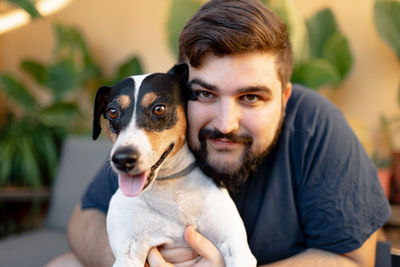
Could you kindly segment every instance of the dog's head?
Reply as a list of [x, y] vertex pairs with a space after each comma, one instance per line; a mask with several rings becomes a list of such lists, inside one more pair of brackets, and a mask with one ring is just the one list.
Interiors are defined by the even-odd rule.
[[186, 142], [186, 123], [185, 108], [187, 98], [193, 97], [187, 85], [188, 73], [188, 68], [186, 64], [175, 65], [168, 73], [157, 73], [130, 77], [121, 81], [112, 87], [100, 87], [96, 95], [94, 110], [93, 129], [92, 137], [95, 141], [101, 132], [100, 116], [106, 118], [109, 136], [114, 144], [110, 155], [111, 165], [118, 175], [120, 188], [126, 196], [136, 196], [151, 186], [160, 167], [166, 158], [175, 154]]

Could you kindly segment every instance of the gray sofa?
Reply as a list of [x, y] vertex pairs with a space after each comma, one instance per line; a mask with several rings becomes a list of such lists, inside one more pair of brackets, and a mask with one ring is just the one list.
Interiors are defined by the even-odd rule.
[[66, 228], [71, 214], [76, 204], [80, 199], [88, 184], [105, 161], [111, 146], [110, 142], [103, 140], [92, 141], [89, 137], [81, 137], [73, 136], [66, 139], [63, 146], [60, 163], [54, 183], [51, 195], [50, 207], [44, 223], [43, 227], [18, 235], [13, 236], [0, 240], [0, 266], [25, 267], [31, 267], [42, 266], [57, 255], [70, 250], [66, 237]]

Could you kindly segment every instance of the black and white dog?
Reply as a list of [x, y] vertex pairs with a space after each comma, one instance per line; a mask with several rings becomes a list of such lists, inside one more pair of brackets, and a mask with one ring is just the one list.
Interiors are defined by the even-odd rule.
[[186, 143], [186, 129], [185, 102], [191, 95], [191, 90], [187, 87], [188, 69], [186, 64], [175, 65], [168, 73], [159, 73], [129, 77], [112, 87], [101, 87], [97, 92], [94, 110], [93, 139], [97, 139], [101, 130], [100, 118], [102, 114], [107, 120], [110, 138], [114, 144], [110, 154], [111, 167], [118, 174], [119, 188], [111, 200], [107, 217], [107, 228], [110, 244], [116, 259], [114, 267], [130, 266], [143, 267], [150, 247], [164, 245], [185, 245], [183, 233], [186, 226], [192, 225], [202, 234], [215, 244], [220, 251], [227, 267], [243, 267], [256, 266], [256, 261], [248, 246], [244, 225], [234, 203], [226, 190], [218, 187], [195, 166], [195, 160]]

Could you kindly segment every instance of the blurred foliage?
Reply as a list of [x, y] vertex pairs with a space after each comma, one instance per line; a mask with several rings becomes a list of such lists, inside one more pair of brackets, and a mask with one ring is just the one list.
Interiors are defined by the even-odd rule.
[[[376, 28], [381, 38], [386, 41], [389, 46], [395, 51], [398, 60], [400, 60], [400, 1], [376, 0], [374, 4], [374, 19]], [[400, 99], [399, 104], [400, 106]]]
[[[400, 1], [392, 0], [375, 0], [374, 5], [374, 22], [379, 35], [395, 52], [399, 63], [400, 61]], [[390, 148], [394, 151], [400, 149], [400, 144], [394, 139], [399, 139], [398, 135], [400, 134], [400, 115], [395, 115], [390, 117], [384, 116], [381, 117], [381, 126], [384, 135], [388, 141]], [[400, 108], [400, 83], [398, 89], [397, 103]]]
[[280, 16], [287, 26], [292, 44], [294, 63], [294, 67], [291, 81], [297, 83], [304, 85], [313, 89], [318, 89], [322, 87], [329, 86], [337, 89], [347, 76], [352, 66], [353, 59], [350, 47], [347, 39], [338, 27], [332, 10], [328, 8], [322, 9], [304, 21], [297, 15], [293, 0], [264, 0], [265, 3]]
[[[0, 73], [0, 92], [6, 97], [7, 113], [6, 118], [0, 128], [0, 186], [26, 186], [37, 187], [50, 184], [56, 168], [61, 145], [64, 137], [69, 133], [85, 133], [90, 131], [90, 126], [92, 101], [97, 88], [104, 84], [111, 85], [116, 81], [131, 75], [143, 73], [139, 57], [131, 57], [120, 66], [112, 77], [104, 77], [90, 52], [82, 35], [76, 28], [63, 26], [58, 24], [54, 26], [56, 44], [53, 53], [53, 60], [47, 64], [31, 59], [23, 60], [20, 64], [21, 69], [32, 78], [37, 85], [34, 89], [30, 88], [20, 79], [9, 73]], [[42, 96], [47, 96], [45, 100]]]
[[[324, 9], [318, 12], [306, 21], [301, 20], [296, 12], [293, 0], [263, 0], [264, 3], [280, 16], [287, 26], [292, 44], [294, 63], [294, 68], [292, 78], [292, 82], [300, 83], [313, 89], [318, 89], [325, 86], [337, 87], [341, 84], [348, 74], [352, 65], [352, 56], [348, 41], [339, 29], [336, 23], [334, 15], [330, 9]], [[167, 23], [167, 29], [169, 36], [169, 45], [175, 56], [178, 54], [178, 40], [179, 34], [187, 21], [196, 11], [201, 5], [203, 1], [197, 0], [173, 0], [169, 13]]]
[[21, 8], [27, 12], [32, 18], [35, 18], [40, 17], [40, 14], [36, 8], [33, 0], [5, 0], [11, 4]]
[[179, 36], [183, 28], [186, 23], [195, 13], [202, 5], [202, 0], [172, 0], [171, 6], [168, 15], [166, 28], [168, 36], [169, 45], [171, 50], [177, 59], [178, 56]]

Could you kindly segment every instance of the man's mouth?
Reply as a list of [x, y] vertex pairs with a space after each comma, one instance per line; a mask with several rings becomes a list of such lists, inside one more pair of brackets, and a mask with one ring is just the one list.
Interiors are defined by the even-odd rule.
[[237, 147], [243, 143], [236, 142], [226, 138], [210, 138], [208, 139], [211, 145], [212, 146], [216, 149], [233, 149]]
[[242, 135], [231, 132], [232, 133], [225, 134], [215, 129], [210, 129], [204, 128], [199, 131], [199, 140], [203, 140], [207, 139], [211, 140], [215, 140], [219, 142], [232, 143], [239, 143], [252, 144], [253, 142], [253, 137], [247, 134]]

